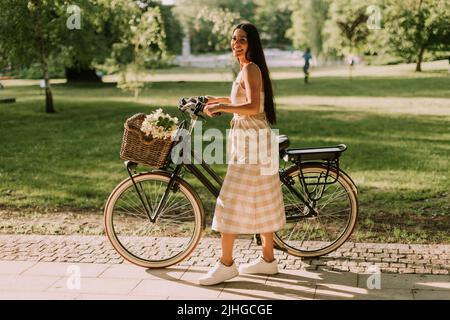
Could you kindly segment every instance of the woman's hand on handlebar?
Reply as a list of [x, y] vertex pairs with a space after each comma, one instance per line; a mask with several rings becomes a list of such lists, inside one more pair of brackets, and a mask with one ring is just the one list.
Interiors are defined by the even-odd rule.
[[213, 104], [218, 103], [218, 98], [214, 96], [208, 95], [203, 96], [206, 98], [208, 102], [207, 103]]
[[209, 103], [204, 107], [203, 111], [207, 116], [212, 117], [216, 116], [217, 115], [222, 111], [221, 109], [223, 105], [220, 103]]

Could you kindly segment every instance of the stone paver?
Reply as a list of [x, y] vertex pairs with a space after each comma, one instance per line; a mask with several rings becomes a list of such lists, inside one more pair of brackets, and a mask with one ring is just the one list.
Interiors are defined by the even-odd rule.
[[161, 269], [147, 270], [144, 268], [129, 264], [116, 264], [112, 265], [100, 275], [100, 278], [106, 278], [129, 279], [140, 279], [144, 278], [148, 280], [160, 280], [164, 279], [173, 280], [177, 280], [181, 278], [186, 271], [187, 267], [178, 266]]
[[36, 264], [36, 262], [28, 261], [0, 261], [0, 274], [5, 275], [18, 275], [24, 272]]
[[77, 263], [58, 263], [56, 266], [54, 263], [46, 262], [42, 262], [40, 263], [36, 263], [21, 274], [27, 276], [59, 276], [61, 277], [69, 275], [79, 271], [82, 276], [87, 277], [97, 277], [103, 273], [110, 266], [106, 265], [97, 264]]
[[207, 287], [203, 287], [193, 282], [181, 281], [146, 280], [142, 280], [136, 288], [134, 288], [130, 295], [145, 295], [150, 298], [154, 296], [169, 296], [173, 298], [190, 296], [202, 299], [216, 299], [219, 295], [225, 285], [223, 284]]
[[61, 278], [58, 276], [45, 276], [37, 277], [18, 275], [0, 275], [0, 292], [13, 292], [22, 291], [26, 292], [39, 291], [37, 292], [43, 291], [47, 289], [57, 282]]
[[[147, 269], [135, 266], [125, 261], [115, 252], [106, 237], [94, 236], [50, 236], [0, 235], [0, 299], [109, 299], [157, 299], [198, 300], [221, 299], [293, 299], [297, 300], [328, 299], [450, 299], [450, 245], [421, 245], [366, 243], [346, 243], [338, 250], [326, 256], [313, 259], [302, 259], [279, 251], [275, 252], [281, 271], [276, 275], [242, 275], [222, 284], [211, 287], [202, 287], [197, 284], [198, 279], [216, 262], [220, 254], [220, 240], [215, 238], [204, 238], [190, 257], [175, 266], [163, 269]], [[251, 239], [237, 239], [235, 247], [235, 259], [238, 264], [247, 262], [259, 256], [260, 248]], [[79, 271], [81, 288], [70, 288], [69, 283], [74, 271]], [[138, 248], [147, 249], [141, 239], [130, 239]], [[373, 278], [379, 276], [379, 288], [373, 288]], [[170, 239], [171, 243], [177, 245], [177, 239]]]
[[412, 290], [413, 296], [415, 300], [450, 300], [450, 292], [448, 291], [428, 290]]
[[289, 284], [281, 284], [283, 285], [268, 283], [263, 284], [263, 283], [251, 281], [240, 281], [232, 279], [234, 280], [227, 282], [222, 292], [220, 293], [219, 298], [224, 299], [237, 299], [240, 297], [247, 299], [258, 299], [291, 300], [311, 300], [314, 298], [315, 286], [305, 286]]
[[314, 299], [321, 300], [340, 300], [344, 299], [369, 300], [413, 300], [414, 298], [412, 290], [402, 289], [394, 289], [372, 290], [363, 289], [359, 290], [344, 290], [340, 288], [332, 288], [330, 289], [317, 289], [315, 294]]
[[[431, 245], [364, 243], [354, 243], [348, 242], [336, 251], [326, 256], [313, 259], [303, 259], [291, 256], [278, 250], [276, 254], [280, 267], [285, 270], [297, 270], [301, 268], [309, 270], [325, 270], [341, 272], [364, 273], [375, 265], [383, 273], [422, 274], [450, 275], [450, 245]], [[15, 235], [0, 235], [0, 260], [8, 261], [84, 263], [123, 264], [123, 260], [112, 247], [105, 236], [67, 236]], [[194, 266], [211, 267], [217, 260], [220, 254], [220, 243], [218, 238], [204, 238], [190, 257], [178, 264], [184, 267]], [[260, 249], [251, 239], [237, 239], [235, 247], [235, 256], [237, 263], [245, 263], [259, 255]]]
[[[71, 279], [73, 275], [62, 272], [63, 267], [70, 267], [69, 264], [38, 262], [25, 269], [23, 262], [0, 261], [0, 265], [9, 265], [0, 271], [0, 299], [70, 299], [95, 300], [140, 299], [163, 300], [169, 299], [186, 300], [203, 300], [222, 299], [245, 300], [289, 299], [300, 300], [324, 299], [450, 299], [450, 275], [380, 274], [380, 289], [369, 288], [366, 283], [367, 277], [375, 274], [358, 274], [350, 272], [340, 272], [323, 270], [281, 270], [279, 274], [270, 276], [264, 275], [241, 275], [227, 282], [211, 287], [198, 286], [198, 280], [209, 268], [199, 266], [183, 267], [177, 266], [164, 269], [154, 269], [148, 270], [127, 264], [90, 264], [90, 272], [80, 273], [79, 286], [74, 288]], [[22, 274], [8, 274], [15, 263], [22, 267]]]
[[[385, 289], [420, 289], [433, 290], [448, 291], [450, 295], [450, 276], [429, 275], [423, 274], [412, 274], [407, 277], [405, 277], [400, 274], [386, 274], [380, 273], [380, 286]], [[367, 279], [372, 275], [368, 274], [358, 274], [358, 287], [363, 288], [367, 286]]]
[[73, 288], [68, 286], [68, 278], [62, 278], [55, 283], [49, 288], [45, 292], [70, 293], [100, 294], [123, 295], [127, 295], [143, 280], [139, 279], [114, 279], [114, 281], [104, 278], [81, 278], [80, 285], [80, 289]]

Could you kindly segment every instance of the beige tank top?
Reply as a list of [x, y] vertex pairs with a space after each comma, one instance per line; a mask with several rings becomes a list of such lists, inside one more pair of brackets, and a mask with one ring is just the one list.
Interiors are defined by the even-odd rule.
[[[246, 92], [241, 83], [242, 83], [242, 69], [237, 76], [235, 81], [233, 83], [230, 98], [232, 104], [241, 104], [247, 102]], [[261, 97], [260, 102], [260, 113], [264, 113], [264, 93], [261, 89], [260, 92]], [[235, 116], [239, 116], [238, 114], [234, 114]]]

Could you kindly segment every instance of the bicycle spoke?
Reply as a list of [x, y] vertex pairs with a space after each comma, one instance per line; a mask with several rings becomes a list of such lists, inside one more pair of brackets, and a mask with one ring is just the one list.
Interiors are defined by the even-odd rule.
[[321, 208], [323, 208], [334, 200], [340, 197], [341, 196], [342, 196], [347, 194], [346, 190], [342, 190], [344, 191], [340, 191], [336, 196], [336, 193], [329, 197], [329, 199], [323, 204]]
[[147, 217], [145, 210], [139, 200], [136, 197], [135, 201], [127, 195], [126, 198], [121, 199], [124, 203], [125, 204], [136, 213], [138, 214], [142, 214], [143, 216]]

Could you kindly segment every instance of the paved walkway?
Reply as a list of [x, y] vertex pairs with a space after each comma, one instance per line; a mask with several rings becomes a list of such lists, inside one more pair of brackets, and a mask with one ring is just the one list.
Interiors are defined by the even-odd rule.
[[[277, 251], [276, 256], [282, 269], [293, 270], [301, 268], [310, 270], [319, 270], [323, 268], [333, 271], [347, 271], [357, 273], [367, 272], [368, 268], [378, 267], [381, 272], [388, 273], [440, 274], [450, 275], [450, 245], [419, 245], [375, 243], [354, 243], [348, 242], [336, 251], [326, 256], [314, 259], [302, 259]], [[115, 251], [105, 236], [62, 236], [22, 235], [0, 235], [0, 260], [54, 262], [114, 264], [119, 264], [124, 261]], [[220, 252], [220, 244], [219, 239], [204, 237], [191, 256], [179, 265], [184, 266], [195, 266], [210, 267], [216, 262]], [[250, 239], [237, 239], [235, 247], [235, 257], [237, 263], [246, 263], [259, 256], [260, 248]]]
[[[196, 281], [217, 259], [220, 252], [219, 239], [204, 238], [190, 258], [174, 267], [155, 270], [148, 270], [124, 262], [117, 254], [104, 237], [0, 235], [0, 299], [446, 299], [450, 299], [450, 245], [414, 245], [392, 244], [348, 243], [331, 255], [315, 259], [304, 260], [277, 252], [281, 272], [274, 276], [241, 276], [222, 284], [212, 287], [200, 287]], [[244, 263], [258, 256], [259, 248], [251, 240], [239, 239], [236, 244], [236, 263]]]
[[234, 300], [271, 299], [294, 299], [298, 300], [323, 299], [399, 299], [403, 300], [422, 299], [450, 299], [450, 275], [386, 274], [359, 274], [348, 272], [293, 270], [283, 270], [276, 276], [240, 276], [225, 283], [210, 287], [202, 287], [197, 284], [197, 280], [209, 267], [177, 266], [164, 269], [148, 270], [127, 263], [119, 264], [64, 263], [21, 261], [0, 261], [0, 299], [157, 299], [197, 300], [230, 299]]

